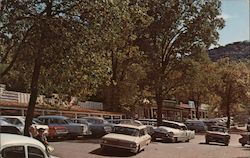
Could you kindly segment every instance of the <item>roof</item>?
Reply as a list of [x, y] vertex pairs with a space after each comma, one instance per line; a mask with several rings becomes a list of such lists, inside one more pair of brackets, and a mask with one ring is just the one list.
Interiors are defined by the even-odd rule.
[[13, 134], [8, 134], [0, 133], [0, 138], [1, 138], [0, 140], [1, 148], [4, 146], [14, 145], [15, 143], [15, 145], [20, 144], [30, 144], [41, 147], [41, 148], [45, 150], [45, 146], [39, 141], [33, 138], [19, 135]]
[[50, 118], [63, 119], [69, 119], [67, 117], [58, 115], [47, 115], [43, 116], [39, 116], [38, 118]]
[[[74, 106], [69, 109], [65, 107], [60, 108], [59, 111], [68, 112], [75, 112], [90, 113], [94, 113], [98, 115], [98, 114], [105, 115], [113, 114], [114, 115], [124, 115], [123, 113], [113, 112], [97, 110], [88, 109], [84, 109], [77, 106]], [[12, 102], [0, 101], [0, 106], [5, 107], [23, 108], [27, 108], [28, 105], [23, 103]], [[47, 108], [37, 105], [36, 104], [36, 109], [45, 110], [54, 110], [58, 111], [58, 109], [51, 107], [52, 108]]]
[[132, 128], [138, 129], [138, 130], [146, 128], [146, 126], [142, 125], [138, 126], [138, 125], [124, 124], [118, 124], [113, 126], [117, 127], [121, 127]]

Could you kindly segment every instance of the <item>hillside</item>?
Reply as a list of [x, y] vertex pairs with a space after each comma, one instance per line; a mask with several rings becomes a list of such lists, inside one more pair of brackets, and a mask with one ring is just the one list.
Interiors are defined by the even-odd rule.
[[218, 60], [222, 58], [229, 57], [229, 58], [238, 60], [249, 59], [250, 61], [250, 41], [245, 41], [241, 42], [235, 42], [231, 44], [229, 44], [225, 46], [223, 46], [209, 50], [208, 54], [212, 61], [214, 61]]

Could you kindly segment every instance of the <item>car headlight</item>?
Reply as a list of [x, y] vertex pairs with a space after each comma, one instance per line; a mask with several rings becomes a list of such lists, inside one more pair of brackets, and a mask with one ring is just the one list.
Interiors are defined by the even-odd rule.
[[173, 132], [169, 132], [168, 135], [169, 137], [173, 137], [174, 135], [174, 133]]
[[103, 144], [104, 142], [104, 144], [107, 143], [107, 140], [103, 139], [101, 140]]
[[135, 143], [131, 143], [130, 146], [130, 148], [136, 148], [137, 146], [137, 144]]

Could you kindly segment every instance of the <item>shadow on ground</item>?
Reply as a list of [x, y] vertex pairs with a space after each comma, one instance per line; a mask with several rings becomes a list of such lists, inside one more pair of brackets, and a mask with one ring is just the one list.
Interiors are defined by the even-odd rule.
[[90, 139], [82, 138], [84, 139], [72, 140], [68, 140], [65, 142], [76, 143], [87, 143], [96, 144], [100, 144], [100, 139]]
[[204, 142], [200, 142], [199, 144], [204, 145], [209, 145], [222, 146], [226, 146], [224, 144], [214, 143], [211, 142], [208, 144]]
[[106, 149], [104, 150], [100, 148], [96, 149], [88, 153], [95, 155], [103, 156], [112, 157], [130, 157], [136, 155], [132, 153], [127, 150], [119, 149]]

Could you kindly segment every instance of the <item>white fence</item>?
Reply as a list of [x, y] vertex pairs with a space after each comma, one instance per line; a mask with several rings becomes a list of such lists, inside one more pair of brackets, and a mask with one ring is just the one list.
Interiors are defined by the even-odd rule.
[[87, 102], [78, 102], [78, 104], [81, 108], [86, 109], [101, 110], [103, 110], [103, 103], [99, 102], [85, 101]]

